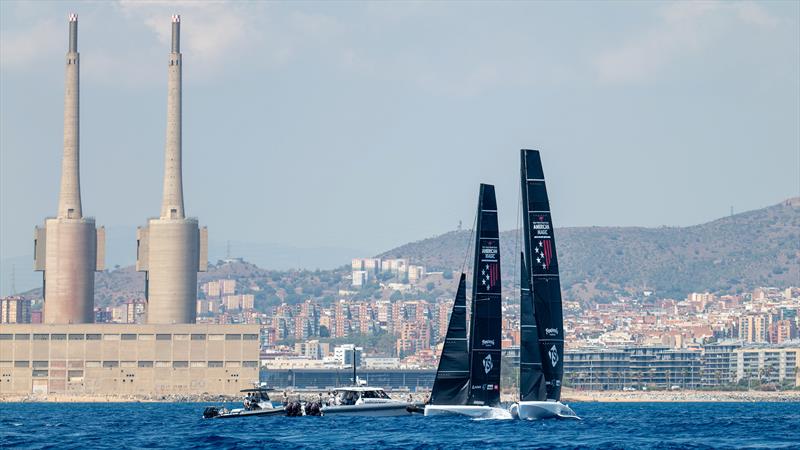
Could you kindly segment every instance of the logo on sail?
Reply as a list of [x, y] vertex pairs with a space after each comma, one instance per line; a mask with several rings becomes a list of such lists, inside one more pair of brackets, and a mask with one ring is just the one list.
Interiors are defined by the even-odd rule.
[[557, 349], [555, 345], [553, 345], [548, 352], [548, 353], [552, 367], [555, 367], [559, 360], [558, 355]]
[[558, 329], [556, 328], [547, 328], [545, 331], [548, 336], [554, 336], [558, 335]]
[[495, 340], [489, 339], [485, 339], [481, 341], [481, 345], [485, 347], [492, 346], [496, 345], [495, 344]]
[[491, 355], [487, 355], [486, 358], [484, 358], [482, 362], [484, 367], [485, 373], [487, 374], [492, 370], [493, 366]]
[[494, 289], [498, 285], [498, 281], [500, 277], [499, 263], [495, 262], [489, 262], [484, 264], [481, 270], [480, 279], [482, 287], [487, 291]]
[[552, 244], [550, 239], [541, 239], [535, 247], [534, 251], [535, 255], [534, 256], [536, 263], [536, 265], [541, 265], [542, 270], [547, 270], [550, 268], [553, 256]]

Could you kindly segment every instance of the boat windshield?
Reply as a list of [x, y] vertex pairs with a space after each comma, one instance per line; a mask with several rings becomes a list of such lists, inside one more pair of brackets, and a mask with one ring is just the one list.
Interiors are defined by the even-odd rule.
[[345, 391], [340, 393], [339, 400], [341, 405], [354, 405], [358, 398], [358, 393], [351, 391]]
[[251, 389], [241, 391], [245, 394], [245, 398], [252, 401], [263, 401], [265, 402], [270, 400], [267, 390]]
[[380, 390], [375, 390], [373, 391], [364, 391], [362, 394], [362, 398], [381, 399], [388, 399], [389, 397], [384, 391]]

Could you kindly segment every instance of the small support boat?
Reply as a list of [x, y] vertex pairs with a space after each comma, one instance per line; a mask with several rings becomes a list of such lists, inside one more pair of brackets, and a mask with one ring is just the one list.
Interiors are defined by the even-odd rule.
[[287, 411], [282, 404], [271, 400], [268, 393], [274, 389], [263, 387], [256, 387], [249, 389], [244, 389], [239, 392], [245, 393], [242, 408], [228, 409], [224, 407], [210, 406], [205, 408], [203, 412], [203, 418], [208, 419], [216, 419], [252, 416], [286, 415]]
[[362, 386], [340, 388], [334, 391], [334, 404], [322, 406], [321, 410], [322, 416], [337, 415], [362, 416], [399, 416], [410, 415], [421, 406], [417, 403], [393, 399], [381, 388]]

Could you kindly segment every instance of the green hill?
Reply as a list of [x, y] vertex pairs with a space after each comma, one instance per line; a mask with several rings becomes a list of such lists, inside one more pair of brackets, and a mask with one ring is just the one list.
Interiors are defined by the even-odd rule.
[[[759, 286], [800, 286], [800, 198], [794, 198], [776, 205], [723, 218], [705, 224], [687, 227], [644, 228], [640, 227], [578, 227], [557, 229], [556, 234], [563, 287], [573, 298], [603, 300], [615, 293], [640, 291], [645, 287], [665, 296], [680, 297], [694, 291], [737, 292]], [[382, 257], [403, 257], [433, 269], [457, 270], [462, 266], [470, 239], [470, 231], [456, 231], [405, 245], [378, 255]], [[505, 280], [514, 279], [515, 249], [519, 252], [518, 231], [502, 232], [501, 243]]]

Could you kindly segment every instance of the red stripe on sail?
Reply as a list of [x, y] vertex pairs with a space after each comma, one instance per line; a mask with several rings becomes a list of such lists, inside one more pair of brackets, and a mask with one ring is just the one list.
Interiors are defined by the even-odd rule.
[[545, 259], [545, 263], [548, 269], [549, 269], [551, 260], [551, 244], [549, 240], [544, 241]]

